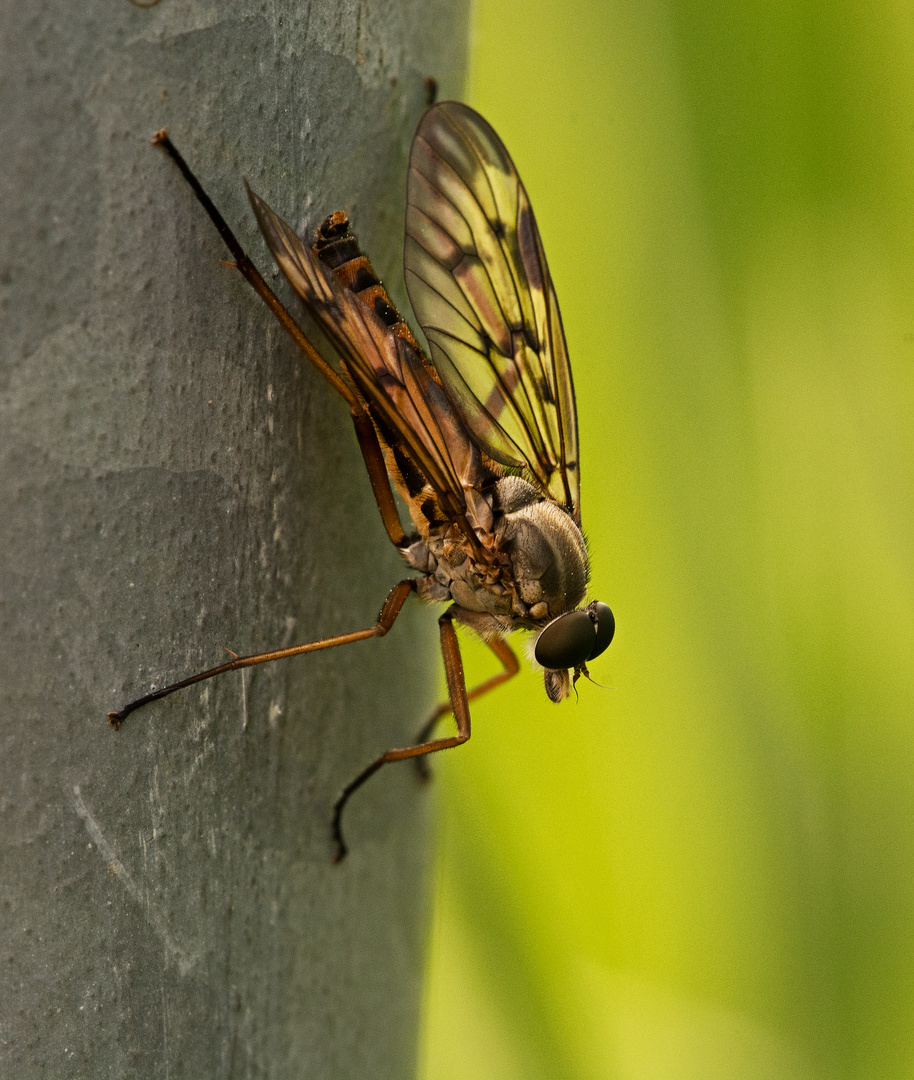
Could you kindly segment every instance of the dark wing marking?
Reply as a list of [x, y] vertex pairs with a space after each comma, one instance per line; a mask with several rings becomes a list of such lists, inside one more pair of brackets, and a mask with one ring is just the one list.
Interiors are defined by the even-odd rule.
[[441, 102], [428, 110], [420, 124], [410, 155], [404, 274], [412, 305], [431, 348], [431, 358], [447, 390], [484, 452], [505, 466], [524, 469], [545, 494], [566, 507], [580, 524], [578, 442], [574, 389], [558, 304], [529, 199], [507, 150], [487, 122], [473, 110], [456, 102]]
[[487, 531], [492, 527], [490, 507], [477, 496], [476, 488], [485, 474], [482, 458], [463, 421], [429, 369], [428, 362], [409, 343], [393, 334], [374, 311], [338, 279], [300, 238], [259, 196], [248, 188], [251, 204], [263, 235], [282, 272], [305, 303], [340, 356], [349, 375], [380, 424], [400, 438], [403, 448], [433, 489], [445, 518], [458, 524], [471, 540], [467, 523]]

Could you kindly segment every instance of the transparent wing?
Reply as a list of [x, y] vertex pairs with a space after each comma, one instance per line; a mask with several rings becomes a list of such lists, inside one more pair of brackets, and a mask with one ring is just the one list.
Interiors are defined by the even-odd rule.
[[427, 361], [410, 344], [394, 334], [375, 312], [341, 282], [300, 238], [259, 196], [248, 188], [249, 197], [263, 235], [285, 277], [306, 304], [345, 363], [345, 368], [382, 428], [397, 439], [399, 449], [405, 451], [434, 490], [441, 511], [448, 520], [485, 529], [491, 528], [486, 505], [476, 493], [485, 472], [481, 456], [463, 421], [429, 369]]
[[428, 341], [433, 362], [447, 390], [484, 452], [503, 465], [527, 471], [544, 493], [566, 507], [580, 524], [578, 442], [574, 389], [558, 304], [529, 199], [507, 150], [487, 122], [473, 110], [457, 102], [442, 102], [429, 109], [420, 124], [410, 155], [405, 256], [406, 282], [412, 305]]

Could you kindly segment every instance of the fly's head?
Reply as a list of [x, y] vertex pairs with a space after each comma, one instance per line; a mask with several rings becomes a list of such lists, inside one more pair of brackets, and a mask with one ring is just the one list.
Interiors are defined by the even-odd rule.
[[559, 702], [567, 696], [581, 675], [589, 677], [587, 663], [603, 653], [612, 641], [615, 630], [615, 621], [612, 611], [605, 603], [593, 601], [584, 608], [565, 613], [548, 623], [536, 638], [533, 651], [536, 662], [543, 667], [546, 693], [553, 702]]
[[568, 512], [553, 500], [546, 499], [526, 481], [513, 476], [502, 479], [495, 485], [496, 507], [503, 515], [500, 532], [510, 557], [515, 590], [532, 618], [515, 628], [540, 629], [532, 650], [533, 659], [544, 669], [545, 689], [551, 701], [559, 702], [567, 696], [581, 675], [588, 677], [587, 663], [605, 651], [614, 636], [615, 624], [612, 612], [606, 604], [596, 601], [579, 608], [586, 594], [589, 575], [589, 565], [585, 540], [579, 526]]

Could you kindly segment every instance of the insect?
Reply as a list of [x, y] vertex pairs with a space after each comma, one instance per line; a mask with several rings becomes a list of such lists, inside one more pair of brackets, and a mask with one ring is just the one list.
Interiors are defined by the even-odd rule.
[[[351, 795], [384, 764], [461, 745], [471, 737], [469, 702], [508, 680], [520, 669], [506, 636], [517, 630], [537, 633], [531, 656], [543, 672], [546, 694], [559, 703], [613, 639], [615, 624], [610, 607], [596, 600], [584, 605], [589, 575], [588, 554], [581, 529], [577, 421], [573, 383], [559, 309], [530, 202], [507, 150], [485, 119], [464, 104], [447, 101], [430, 106], [419, 124], [409, 158], [404, 266], [409, 298], [430, 350], [425, 354], [358, 245], [343, 211], [326, 217], [309, 246], [250, 187], [247, 192], [262, 235], [282, 272], [340, 355], [337, 368], [325, 361], [263, 279], [164, 130], [152, 140], [170, 154], [226, 243], [237, 267], [317, 369], [347, 402], [384, 528], [412, 574], [393, 587], [372, 627], [283, 649], [238, 658], [143, 696], [108, 716], [115, 728], [138, 707], [225, 671], [386, 635], [410, 595], [448, 605], [438, 622], [448, 693], [409, 746], [387, 750], [344, 787], [333, 808], [334, 862], [346, 855], [341, 814]], [[479, 635], [502, 664], [502, 671], [467, 690], [455, 622]], [[434, 726], [449, 712], [455, 716], [457, 734], [433, 738]], [[412, 528], [404, 531], [392, 489], [396, 488], [407, 506]]]

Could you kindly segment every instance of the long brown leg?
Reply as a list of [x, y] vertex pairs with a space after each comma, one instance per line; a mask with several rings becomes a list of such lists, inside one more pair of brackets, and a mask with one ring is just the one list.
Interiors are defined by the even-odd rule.
[[359, 445], [384, 525], [390, 539], [399, 548], [407, 539], [401, 525], [374, 425], [351, 386], [326, 362], [260, 274], [229, 226], [165, 131], [161, 130], [153, 138], [153, 143], [166, 151], [176, 164], [210, 219], [235, 260], [233, 265], [244, 277], [313, 365], [346, 401], [350, 409]]
[[[469, 690], [467, 694], [468, 701], [473, 701], [506, 682], [520, 672], [520, 666], [514, 651], [504, 639], [496, 638], [485, 642], [503, 664], [504, 670], [490, 677]], [[440, 719], [452, 711], [452, 703], [448, 700], [440, 703], [423, 724], [415, 738], [416, 744], [425, 742]], [[426, 781], [432, 776], [426, 757], [420, 757], [415, 760], [421, 780]]]
[[[504, 665], [504, 670], [478, 684], [467, 692], [467, 701], [473, 701], [506, 682], [520, 671], [520, 665], [514, 652], [505, 640], [496, 638], [486, 643]], [[452, 711], [452, 701], [448, 700], [438, 705], [422, 726], [416, 736], [416, 743], [422, 743], [427, 739], [440, 719]]]
[[371, 419], [363, 410], [357, 414], [353, 409], [352, 417], [358, 442], [375, 499], [384, 525], [390, 540], [398, 548], [404, 546], [408, 539], [403, 530], [377, 434]]
[[450, 702], [448, 711], [453, 711], [457, 725], [458, 735], [421, 742], [404, 748], [395, 748], [384, 753], [347, 784], [334, 805], [332, 835], [335, 845], [333, 861], [338, 862], [347, 854], [347, 848], [342, 835], [341, 818], [345, 806], [352, 794], [386, 763], [417, 757], [459, 745], [470, 739], [471, 724], [467, 690], [457, 635], [453, 625], [454, 615], [452, 609], [448, 609], [439, 619], [441, 647]]
[[387, 597], [376, 622], [372, 627], [278, 650], [237, 658], [232, 661], [196, 674], [131, 702], [119, 711], [107, 713], [110, 722], [117, 730], [128, 715], [140, 707], [183, 688], [227, 672], [267, 662], [356, 642], [372, 637], [382, 637], [391, 629], [407, 598], [416, 586], [415, 579], [406, 579], [395, 586]]
[[352, 408], [361, 409], [355, 392], [323, 358], [267, 284], [244, 250], [197, 178], [163, 129], [154, 135], [152, 142], [166, 151], [175, 162], [198, 200], [204, 208], [235, 260], [235, 266], [265, 303], [290, 336], [322, 375], [328, 380]]

